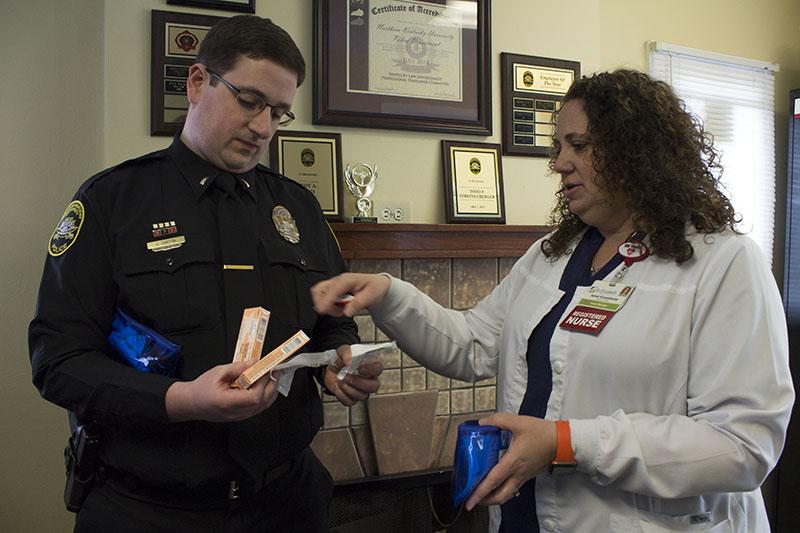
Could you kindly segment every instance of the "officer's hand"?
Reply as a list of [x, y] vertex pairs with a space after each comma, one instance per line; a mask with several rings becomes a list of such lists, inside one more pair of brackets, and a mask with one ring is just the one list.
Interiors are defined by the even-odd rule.
[[358, 370], [360, 375], [348, 374], [341, 381], [337, 379], [337, 374], [341, 368], [350, 364], [352, 357], [350, 345], [341, 345], [337, 350], [337, 360], [327, 366], [324, 376], [325, 387], [344, 405], [349, 406], [365, 399], [380, 388], [380, 383], [378, 376], [382, 373], [383, 367], [380, 361], [374, 360], [361, 365]]
[[248, 389], [244, 390], [231, 387], [231, 383], [236, 380], [241, 373], [249, 367], [246, 362], [237, 362], [213, 367], [192, 381], [176, 382], [167, 389], [165, 401], [168, 418], [173, 422], [196, 420], [215, 422], [230, 422], [243, 420], [256, 415], [272, 405], [278, 395], [277, 380], [279, 376], [276, 371], [272, 380], [268, 374], [256, 382]]
[[523, 484], [544, 470], [555, 457], [557, 440], [556, 435], [555, 422], [527, 416], [515, 415], [507, 413], [497, 413], [478, 422], [482, 425], [493, 425], [512, 432], [512, 440], [508, 451], [492, 469], [485, 478], [475, 489], [466, 502], [466, 510], [471, 510], [476, 504], [485, 505], [500, 505], [515, 496]]
[[[314, 285], [311, 289], [311, 294], [316, 312], [324, 315], [352, 317], [359, 311], [381, 302], [388, 290], [391, 282], [390, 277], [379, 274], [367, 274], [345, 273]], [[344, 302], [340, 299], [346, 295], [351, 295], [353, 299]]]

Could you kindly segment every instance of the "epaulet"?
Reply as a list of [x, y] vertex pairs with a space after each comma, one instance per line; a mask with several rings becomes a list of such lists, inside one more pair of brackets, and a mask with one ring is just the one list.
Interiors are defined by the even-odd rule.
[[257, 170], [266, 173], [275, 178], [299, 188], [309, 194], [313, 195], [306, 187], [294, 180], [276, 172], [269, 167], [260, 163], [256, 167]]
[[163, 149], [124, 161], [103, 170], [87, 179], [79, 189], [78, 193], [82, 193], [103, 178], [108, 176], [118, 171], [128, 168], [134, 168], [141, 165], [147, 164], [153, 161], [162, 160], [166, 157], [167, 149]]

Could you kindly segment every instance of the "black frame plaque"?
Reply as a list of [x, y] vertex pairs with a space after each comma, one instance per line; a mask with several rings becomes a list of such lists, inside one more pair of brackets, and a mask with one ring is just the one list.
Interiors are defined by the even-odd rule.
[[[314, 0], [314, 68], [313, 123], [318, 124], [486, 135], [492, 135], [491, 77], [490, 0], [465, 0], [455, 7], [441, 0]], [[465, 12], [462, 8], [470, 4], [471, 8]]]
[[341, 144], [341, 135], [337, 133], [326, 133], [305, 131], [277, 130], [270, 143], [270, 166], [273, 170], [298, 182], [311, 191], [317, 199], [327, 220], [333, 222], [340, 222], [344, 220]]
[[503, 119], [502, 134], [503, 154], [542, 157], [548, 157], [553, 133], [553, 114], [559, 110], [564, 95], [572, 82], [580, 77], [580, 62], [508, 53], [501, 53], [502, 115]]
[[445, 199], [445, 217], [447, 223], [491, 223], [504, 224], [506, 220], [502, 168], [501, 145], [492, 143], [476, 143], [441, 140]]
[[151, 15], [151, 119], [150, 132], [151, 136], [171, 136], [178, 132], [184, 121], [188, 105], [186, 93], [186, 84], [189, 68], [194, 62], [202, 39], [210, 27], [225, 17], [221, 17], [183, 13], [152, 10]]
[[255, 13], [255, 0], [166, 0], [169, 5], [181, 5], [213, 9], [232, 11], [236, 11], [248, 13]]

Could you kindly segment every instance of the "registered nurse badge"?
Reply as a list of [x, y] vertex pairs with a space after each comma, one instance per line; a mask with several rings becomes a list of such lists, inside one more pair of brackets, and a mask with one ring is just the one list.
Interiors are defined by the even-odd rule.
[[61, 255], [67, 251], [77, 238], [85, 218], [85, 213], [83, 204], [80, 201], [76, 200], [69, 204], [51, 237], [48, 248], [48, 252], [51, 256], [56, 257]]
[[278, 232], [284, 239], [293, 244], [298, 244], [300, 241], [300, 234], [294, 219], [289, 211], [285, 207], [278, 205], [272, 210], [272, 218], [275, 226]]

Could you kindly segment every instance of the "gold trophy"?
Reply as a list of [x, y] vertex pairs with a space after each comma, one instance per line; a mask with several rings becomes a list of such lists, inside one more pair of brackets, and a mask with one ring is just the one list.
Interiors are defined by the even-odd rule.
[[377, 217], [371, 216], [372, 202], [369, 197], [374, 190], [378, 175], [377, 172], [377, 164], [371, 166], [366, 163], [356, 163], [352, 168], [348, 162], [344, 174], [345, 182], [348, 188], [356, 199], [357, 216], [352, 217], [351, 221], [355, 223], [377, 223]]

